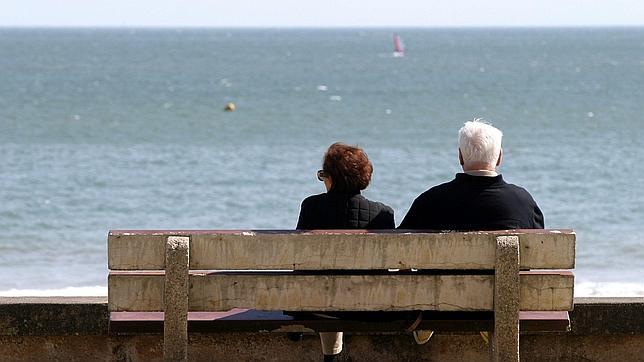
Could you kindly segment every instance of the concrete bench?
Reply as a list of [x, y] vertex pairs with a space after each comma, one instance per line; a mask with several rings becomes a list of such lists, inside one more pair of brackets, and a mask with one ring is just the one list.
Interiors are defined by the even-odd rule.
[[[108, 239], [109, 261], [108, 304], [111, 315], [110, 329], [114, 332], [151, 331], [163, 325], [165, 360], [186, 360], [188, 327], [191, 331], [244, 330], [390, 331], [413, 328], [457, 331], [492, 330], [491, 359], [519, 361], [519, 330], [552, 331], [569, 328], [568, 314], [573, 305], [573, 275], [571, 271], [575, 262], [575, 233], [569, 230], [516, 230], [487, 232], [353, 231], [293, 231], [263, 230], [259, 231], [110, 231]], [[306, 312], [385, 312], [392, 317], [379, 322], [356, 320], [302, 320], [283, 314], [283, 310]], [[407, 311], [423, 311], [415, 321], [397, 319], [398, 315]], [[393, 273], [387, 269], [401, 269]]]

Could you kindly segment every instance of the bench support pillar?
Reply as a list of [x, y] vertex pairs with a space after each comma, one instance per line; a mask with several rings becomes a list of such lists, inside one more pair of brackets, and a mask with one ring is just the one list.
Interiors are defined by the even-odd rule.
[[165, 262], [164, 309], [164, 342], [163, 346], [164, 357], [164, 361], [187, 361], [188, 337], [187, 324], [189, 283], [188, 279], [189, 273], [189, 237], [168, 236], [166, 244]]
[[491, 345], [492, 361], [519, 361], [519, 243], [518, 236], [497, 236], [496, 241], [496, 259], [494, 293], [494, 331]]

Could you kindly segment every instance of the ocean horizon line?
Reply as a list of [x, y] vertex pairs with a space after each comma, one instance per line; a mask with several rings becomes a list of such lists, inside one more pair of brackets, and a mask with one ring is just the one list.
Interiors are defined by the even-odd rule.
[[39, 30], [89, 30], [93, 29], [100, 30], [215, 30], [273, 30], [277, 31], [286, 30], [399, 30], [601, 30], [644, 29], [644, 24], [612, 24], [590, 25], [477, 25], [422, 26], [410, 25], [379, 25], [339, 26], [335, 25], [325, 26], [295, 25], [228, 25], [224, 26], [204, 25], [90, 25], [60, 25], [50, 24], [8, 25], [0, 24], [0, 30], [26, 30], [30, 29]]

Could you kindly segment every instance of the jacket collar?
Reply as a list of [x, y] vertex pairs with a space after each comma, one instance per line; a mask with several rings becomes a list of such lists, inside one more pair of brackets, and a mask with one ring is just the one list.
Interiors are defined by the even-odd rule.
[[505, 183], [501, 174], [499, 174], [496, 176], [477, 176], [464, 173], [457, 173], [455, 178], [456, 182], [465, 184], [478, 185], [488, 185], [503, 184]]
[[468, 171], [465, 171], [466, 174], [474, 176], [481, 176], [494, 177], [498, 175], [499, 174], [495, 171], [485, 170], [472, 170]]
[[345, 196], [349, 197], [362, 194], [361, 193], [360, 190], [347, 192], [340, 192], [331, 190], [327, 192], [327, 194], [337, 196]]

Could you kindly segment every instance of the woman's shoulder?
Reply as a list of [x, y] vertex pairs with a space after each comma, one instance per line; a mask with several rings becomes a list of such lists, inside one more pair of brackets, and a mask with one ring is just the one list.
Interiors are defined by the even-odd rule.
[[364, 198], [365, 203], [366, 203], [365, 207], [361, 208], [367, 210], [368, 215], [365, 215], [369, 221], [365, 227], [365, 228], [370, 229], [391, 229], [395, 228], [394, 219], [394, 213], [393, 209], [389, 206], [381, 202], [371, 200]]
[[381, 202], [373, 201], [369, 201], [377, 205], [378, 208], [383, 212], [385, 212], [393, 215], [394, 213], [393, 208], [388, 205]]
[[368, 205], [368, 209], [372, 210], [376, 210], [393, 214], [393, 209], [388, 205], [382, 202], [372, 200], [368, 199], [362, 195], [358, 194], [360, 195], [356, 195], [360, 199], [366, 204]]
[[302, 202], [302, 206], [307, 205], [313, 205], [321, 202], [327, 199], [327, 197], [328, 197], [326, 193], [322, 193], [320, 194], [312, 195], [305, 198]]

